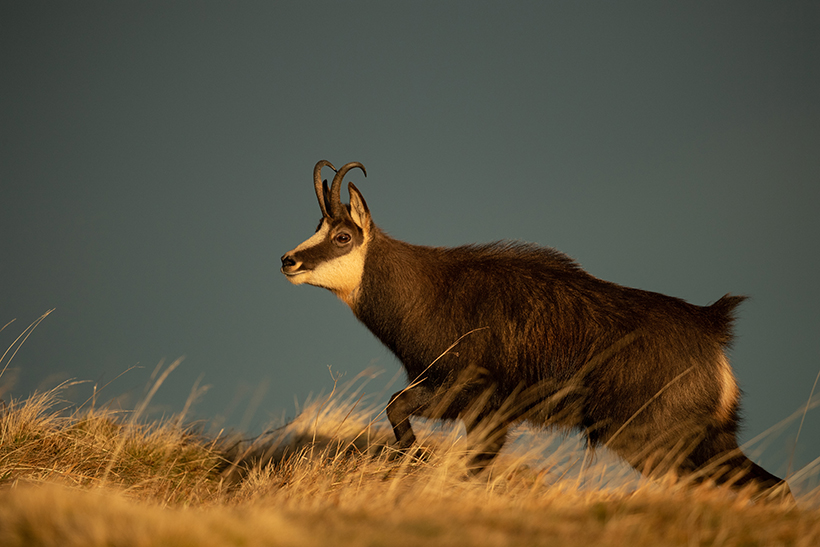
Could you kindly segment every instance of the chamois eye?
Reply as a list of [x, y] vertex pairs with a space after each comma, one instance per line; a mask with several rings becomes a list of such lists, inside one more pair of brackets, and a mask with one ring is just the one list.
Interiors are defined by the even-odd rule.
[[338, 234], [334, 238], [337, 244], [346, 244], [350, 242], [351, 238], [352, 237], [348, 234], [343, 232]]

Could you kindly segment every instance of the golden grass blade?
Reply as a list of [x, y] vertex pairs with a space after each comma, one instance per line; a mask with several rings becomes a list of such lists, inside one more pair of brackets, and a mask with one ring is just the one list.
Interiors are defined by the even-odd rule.
[[[42, 315], [28, 326], [14, 341], [6, 350], [0, 359], [0, 364], [11, 349], [16, 345], [18, 345], [7, 361], [5, 365], [0, 372], [0, 378], [4, 374], [16, 354], [34, 330], [46, 317], [52, 313], [56, 309], [49, 310]], [[3, 327], [3, 329], [14, 321], [13, 319]]]
[[805, 406], [794, 442], [789, 461], [787, 473], [787, 477], [791, 474], [794, 456], [798, 442], [808, 410], [814, 395], [815, 390], [820, 379], [820, 371], [819, 371], [809, 395], [808, 401]]

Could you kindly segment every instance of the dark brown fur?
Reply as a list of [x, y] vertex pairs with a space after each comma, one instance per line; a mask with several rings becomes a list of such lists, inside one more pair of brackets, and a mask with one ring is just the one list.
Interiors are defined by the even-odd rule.
[[[481, 448], [470, 464], [476, 472], [485, 468], [503, 446], [509, 426], [522, 420], [583, 430], [592, 446], [607, 445], [645, 475], [672, 471], [700, 480], [706, 478], [738, 487], [750, 484], [763, 493], [783, 482], [746, 458], [737, 446], [738, 414], [736, 396], [727, 399], [720, 366], [731, 339], [734, 310], [745, 297], [726, 295], [710, 306], [698, 306], [670, 296], [621, 286], [591, 276], [565, 255], [553, 249], [509, 242], [448, 248], [418, 246], [395, 240], [371, 223], [363, 274], [352, 308], [356, 316], [400, 359], [414, 387], [395, 393], [386, 410], [401, 449], [408, 449], [416, 442], [409, 419], [412, 415], [446, 419], [463, 418], [469, 432], [481, 431]], [[356, 239], [364, 232], [350, 220], [348, 208], [327, 221], [349, 223]], [[282, 265], [296, 264], [292, 256], [284, 255]], [[454, 350], [442, 354], [459, 338]]]

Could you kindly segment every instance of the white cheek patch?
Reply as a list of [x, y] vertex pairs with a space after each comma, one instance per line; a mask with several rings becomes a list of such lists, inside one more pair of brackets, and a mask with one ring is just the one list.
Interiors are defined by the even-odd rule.
[[[341, 256], [321, 262], [312, 269], [302, 270], [299, 274], [287, 276], [288, 281], [295, 285], [307, 284], [329, 289], [347, 304], [353, 308], [358, 288], [361, 283], [368, 239], [364, 240], [362, 244], [352, 249], [347, 253]], [[296, 254], [320, 245], [333, 245], [327, 241], [330, 230], [330, 222], [323, 222], [320, 229], [311, 237], [295, 248], [290, 254]]]
[[362, 281], [367, 244], [367, 240], [364, 243], [343, 256], [321, 263], [312, 271], [304, 282], [331, 290], [350, 307], [354, 306], [358, 289]]

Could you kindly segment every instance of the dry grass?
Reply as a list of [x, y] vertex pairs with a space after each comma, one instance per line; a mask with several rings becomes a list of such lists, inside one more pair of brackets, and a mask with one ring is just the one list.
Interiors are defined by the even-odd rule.
[[465, 459], [468, 449], [462, 430], [419, 426], [421, 442], [429, 449], [422, 459], [395, 456], [386, 444], [391, 435], [383, 422], [370, 420], [379, 413], [363, 404], [356, 393], [336, 395], [307, 406], [294, 422], [252, 442], [232, 443], [227, 439], [209, 440], [184, 429], [175, 419], [147, 424], [100, 408], [69, 412], [59, 407], [58, 390], [9, 403], [0, 419], [0, 546], [189, 545], [608, 545], [820, 545], [820, 514], [817, 489], [800, 495], [800, 505], [751, 503], [747, 496], [715, 488], [641, 481], [631, 471], [601, 453], [578, 474], [585, 453], [574, 439], [520, 431], [521, 436], [485, 477], [465, 478]]
[[[144, 409], [176, 362], [161, 372], [158, 367], [153, 387], [132, 413], [118, 413], [82, 403], [78, 409], [60, 400], [60, 388], [2, 405], [0, 412], [0, 546], [177, 546], [476, 545], [480, 546], [543, 545], [579, 546], [597, 545], [820, 546], [820, 487], [816, 487], [817, 468], [806, 468], [789, 479], [800, 503], [751, 503], [749, 495], [712, 487], [643, 480], [604, 450], [591, 458], [577, 438], [519, 429], [490, 472], [471, 478], [465, 472], [471, 446], [462, 429], [421, 422], [414, 426], [424, 451], [419, 456], [395, 454], [390, 447], [392, 433], [382, 417], [381, 406], [365, 404], [360, 382], [307, 405], [294, 421], [259, 438], [240, 442], [224, 437], [207, 438], [184, 426], [182, 416], [153, 422], [143, 420]], [[0, 360], [0, 378], [22, 342], [45, 315], [25, 330]]]

